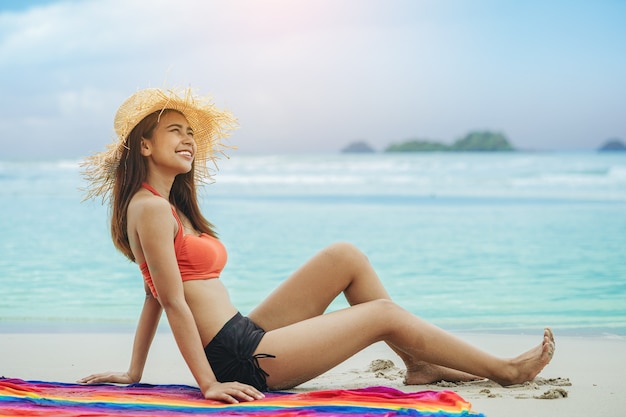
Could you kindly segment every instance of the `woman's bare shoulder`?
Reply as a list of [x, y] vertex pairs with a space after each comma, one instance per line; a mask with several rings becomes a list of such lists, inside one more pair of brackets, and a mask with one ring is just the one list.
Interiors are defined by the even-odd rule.
[[147, 191], [140, 190], [132, 197], [127, 210], [128, 219], [129, 223], [157, 220], [162, 220], [168, 218], [172, 218], [172, 209], [170, 204], [166, 199], [154, 195]]
[[132, 198], [127, 209], [127, 228], [128, 238], [134, 255], [137, 262], [141, 263], [145, 261], [144, 248], [145, 244], [149, 242], [162, 242], [164, 239], [168, 241], [176, 234], [178, 227], [175, 219], [172, 214], [172, 210], [168, 201], [161, 197], [156, 196], [149, 192], [144, 192], [140, 189]]

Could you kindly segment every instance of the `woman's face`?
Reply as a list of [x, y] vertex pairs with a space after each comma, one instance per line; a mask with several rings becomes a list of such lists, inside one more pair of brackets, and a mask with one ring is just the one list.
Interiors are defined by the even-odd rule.
[[149, 159], [149, 167], [160, 170], [171, 172], [175, 175], [188, 172], [192, 169], [192, 165], [197, 148], [196, 143], [193, 137], [193, 131], [186, 119], [182, 114], [175, 111], [169, 111], [162, 114], [159, 122], [154, 131], [151, 139], [142, 138], [142, 154]]

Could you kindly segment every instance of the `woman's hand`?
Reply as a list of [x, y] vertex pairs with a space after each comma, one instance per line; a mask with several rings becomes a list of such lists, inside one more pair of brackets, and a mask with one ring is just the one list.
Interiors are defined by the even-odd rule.
[[205, 399], [217, 400], [233, 404], [242, 401], [252, 401], [261, 399], [265, 397], [262, 393], [252, 386], [237, 382], [225, 382], [227, 383], [213, 382], [209, 388], [203, 391]]
[[76, 382], [86, 384], [105, 383], [109, 383], [130, 384], [137, 382], [130, 376], [128, 372], [105, 372], [103, 373], [93, 374], [83, 378]]

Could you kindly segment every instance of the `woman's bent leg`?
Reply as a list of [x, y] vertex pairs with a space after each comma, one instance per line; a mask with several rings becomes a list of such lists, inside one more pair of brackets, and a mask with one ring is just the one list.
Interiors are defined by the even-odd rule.
[[277, 288], [256, 308], [248, 315], [252, 320], [267, 331], [279, 328], [323, 314], [332, 301], [339, 295], [343, 293], [349, 304], [354, 305], [378, 299], [391, 299], [366, 256], [352, 244], [340, 242], [326, 247], [304, 264]]
[[420, 360], [491, 379], [504, 385], [519, 383], [533, 379], [550, 360], [554, 347], [551, 336], [545, 335], [543, 341], [535, 348], [513, 359], [501, 359], [486, 353], [462, 341], [440, 329], [420, 319], [388, 300], [377, 300], [306, 320], [266, 333], [255, 353], [269, 353], [277, 357], [270, 359], [259, 359], [261, 366], [269, 375], [267, 382], [271, 389], [283, 389], [295, 386], [311, 379], [330, 369], [371, 344], [381, 340], [387, 341]]
[[[318, 253], [288, 278], [255, 309], [248, 315], [252, 320], [267, 331], [287, 326], [323, 314], [331, 302], [342, 292], [350, 306], [381, 299], [390, 300], [390, 297], [366, 256], [352, 244], [341, 242], [329, 246]], [[432, 364], [416, 359], [411, 355], [388, 342], [389, 346], [398, 354], [405, 364], [407, 371], [406, 384], [420, 384], [443, 380], [452, 381], [466, 381], [476, 379], [476, 376]]]

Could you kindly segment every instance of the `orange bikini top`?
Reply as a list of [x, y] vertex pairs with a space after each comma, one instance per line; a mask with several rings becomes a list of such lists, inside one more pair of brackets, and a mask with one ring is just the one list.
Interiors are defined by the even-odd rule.
[[[173, 206], [172, 213], [178, 225], [178, 230], [174, 240], [175, 253], [181, 276], [183, 281], [219, 278], [221, 272], [225, 266], [227, 259], [227, 253], [223, 244], [217, 239], [205, 233], [198, 236], [191, 234], [184, 235], [182, 223]], [[158, 296], [151, 277], [147, 262], [143, 262], [140, 266], [142, 274], [152, 293], [155, 298]], [[161, 196], [155, 189], [146, 183], [142, 183], [142, 186], [157, 196]]]

